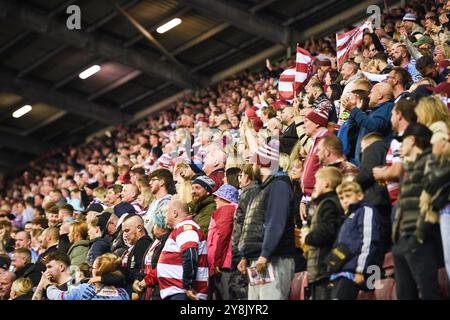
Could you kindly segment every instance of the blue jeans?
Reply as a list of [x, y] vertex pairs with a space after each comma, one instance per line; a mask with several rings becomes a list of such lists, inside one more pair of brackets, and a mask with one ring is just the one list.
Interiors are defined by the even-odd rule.
[[445, 264], [446, 271], [449, 278], [450, 278], [450, 213], [441, 213], [440, 218], [440, 225], [442, 241], [443, 249]]

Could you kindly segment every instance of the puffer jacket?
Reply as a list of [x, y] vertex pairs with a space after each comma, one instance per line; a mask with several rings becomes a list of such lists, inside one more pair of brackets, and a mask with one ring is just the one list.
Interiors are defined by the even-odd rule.
[[337, 238], [333, 247], [344, 246], [352, 253], [342, 267], [340, 271], [367, 274], [367, 267], [371, 265], [378, 265], [380, 260], [380, 223], [377, 210], [366, 202], [362, 201], [349, 206], [349, 214], [342, 225]]
[[232, 245], [233, 268], [237, 266], [241, 258], [239, 254], [238, 246], [242, 233], [242, 229], [244, 222], [247, 208], [257, 192], [258, 192], [258, 185], [256, 182], [252, 182], [251, 184], [243, 188], [239, 198], [238, 206], [236, 212], [235, 216], [233, 220]]
[[87, 261], [87, 255], [89, 248], [90, 243], [89, 240], [81, 240], [77, 242], [76, 242], [69, 248], [68, 253], [67, 253], [70, 259], [71, 263], [71, 265], [75, 265], [78, 266], [82, 263]]
[[310, 249], [308, 253], [307, 260], [308, 282], [311, 283], [318, 281], [329, 276], [325, 260], [332, 248], [339, 231], [339, 229], [345, 217], [344, 212], [339, 202], [336, 192], [332, 191], [321, 195], [313, 200], [315, 207], [311, 223], [310, 231], [305, 238], [305, 244], [309, 245]]
[[203, 232], [204, 237], [207, 238], [209, 225], [210, 223], [212, 213], [216, 210], [216, 205], [214, 199], [212, 195], [211, 195], [206, 198], [197, 204], [191, 203], [191, 211], [193, 219], [201, 228]]
[[427, 149], [420, 154], [414, 162], [405, 164], [405, 173], [400, 188], [399, 200], [393, 227], [393, 239], [394, 243], [401, 238], [416, 234], [418, 221], [420, 216], [420, 197], [424, 187], [424, 173], [426, 162], [431, 153], [431, 149]]
[[270, 177], [258, 187], [257, 193], [247, 209], [241, 238], [239, 242], [239, 251], [242, 257], [249, 259], [255, 259], [261, 256], [268, 258], [293, 256], [295, 252], [294, 237], [294, 215], [295, 209], [293, 203], [294, 200], [290, 178], [284, 173], [280, 171], [275, 175]]

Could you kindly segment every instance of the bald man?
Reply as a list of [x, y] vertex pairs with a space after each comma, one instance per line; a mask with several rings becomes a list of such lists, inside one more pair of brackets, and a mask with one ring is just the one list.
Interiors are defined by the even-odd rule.
[[25, 231], [21, 231], [16, 234], [15, 241], [15, 249], [24, 248], [30, 250], [31, 254], [31, 262], [34, 263], [36, 262], [39, 256], [39, 253], [35, 250], [31, 248], [31, 235], [27, 232]]
[[122, 224], [123, 236], [129, 245], [133, 247], [128, 255], [125, 273], [127, 284], [126, 289], [131, 294], [132, 286], [135, 280], [142, 281], [144, 274], [142, 274], [143, 264], [143, 259], [146, 251], [152, 243], [151, 239], [148, 235], [144, 226], [144, 222], [141, 216], [134, 214], [126, 217]]
[[157, 275], [161, 298], [167, 300], [191, 300], [206, 299], [208, 291], [208, 264], [206, 250], [206, 240], [199, 226], [188, 213], [188, 205], [183, 201], [176, 198], [170, 201], [167, 208], [166, 219], [167, 225], [173, 230], [169, 236], [159, 258], [157, 266]]
[[362, 138], [369, 133], [374, 132], [378, 132], [385, 138], [385, 142], [389, 144], [393, 137], [393, 133], [390, 120], [393, 107], [394, 107], [394, 95], [392, 86], [388, 83], [379, 83], [374, 85], [369, 95], [369, 103], [370, 113], [361, 110], [360, 106], [351, 104], [347, 108], [350, 113], [348, 121], [350, 121], [351, 125], [359, 129], [358, 137], [356, 142], [355, 159], [356, 164], [359, 165], [360, 159], [361, 147], [360, 147]]
[[122, 202], [126, 202], [132, 205], [137, 213], [141, 215], [142, 215], [146, 212], [143, 212], [144, 210], [140, 204], [137, 199], [139, 194], [139, 190], [137, 186], [133, 184], [125, 184], [123, 188], [121, 194]]
[[15, 274], [12, 272], [7, 271], [0, 274], [0, 300], [8, 300], [10, 296], [11, 287], [13, 282], [16, 278]]

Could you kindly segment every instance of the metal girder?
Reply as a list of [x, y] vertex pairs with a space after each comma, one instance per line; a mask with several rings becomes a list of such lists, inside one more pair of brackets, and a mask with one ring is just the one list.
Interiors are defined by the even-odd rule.
[[301, 20], [310, 16], [322, 10], [327, 8], [332, 5], [339, 0], [329, 0], [322, 3], [318, 3], [318, 4], [313, 6], [312, 8], [297, 15], [291, 18], [290, 18], [283, 23], [283, 26], [288, 26], [294, 23], [299, 20]]
[[178, 0], [182, 3], [219, 18], [242, 30], [264, 38], [270, 41], [288, 46], [293, 41], [298, 40], [298, 32], [269, 21], [256, 15], [237, 8], [218, 0]]
[[276, 1], [278, 0], [263, 0], [252, 7], [249, 11], [254, 14], [255, 13], [260, 10], [261, 10], [270, 5]]
[[120, 112], [82, 99], [72, 94], [61, 93], [56, 91], [51, 92], [51, 88], [39, 81], [22, 78], [16, 79], [13, 73], [6, 69], [0, 69], [0, 86], [4, 89], [2, 91], [16, 93], [29, 100], [43, 102], [61, 109], [73, 114], [75, 114], [100, 121], [106, 123], [112, 124], [110, 123], [118, 124], [126, 121], [126, 116]]
[[42, 154], [56, 147], [56, 146], [51, 144], [27, 137], [25, 137], [7, 132], [2, 131], [0, 134], [0, 146], [7, 147], [16, 150], [28, 153], [38, 155]]
[[65, 24], [54, 21], [49, 21], [47, 17], [43, 14], [39, 13], [24, 6], [20, 6], [5, 0], [0, 0], [0, 17], [17, 23], [35, 32], [48, 36], [72, 46], [90, 51], [107, 59], [119, 62], [154, 76], [171, 81], [182, 87], [193, 88], [192, 81], [184, 75], [177, 71], [174, 66], [163, 62], [154, 63], [151, 56], [147, 53], [131, 49], [127, 49], [122, 47], [119, 41], [104, 36], [96, 35], [80, 30], [68, 30]]
[[171, 63], [178, 73], [182, 74], [185, 78], [190, 80], [196, 87], [201, 87], [201, 81], [171, 54], [163, 45], [132, 16], [118, 5], [113, 3], [114, 7], [141, 33], [144, 37], [164, 55]]

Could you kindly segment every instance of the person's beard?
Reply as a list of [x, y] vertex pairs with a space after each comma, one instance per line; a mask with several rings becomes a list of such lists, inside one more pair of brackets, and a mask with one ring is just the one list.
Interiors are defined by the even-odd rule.
[[402, 58], [400, 57], [396, 58], [392, 58], [392, 59], [394, 66], [401, 66], [402, 60]]

